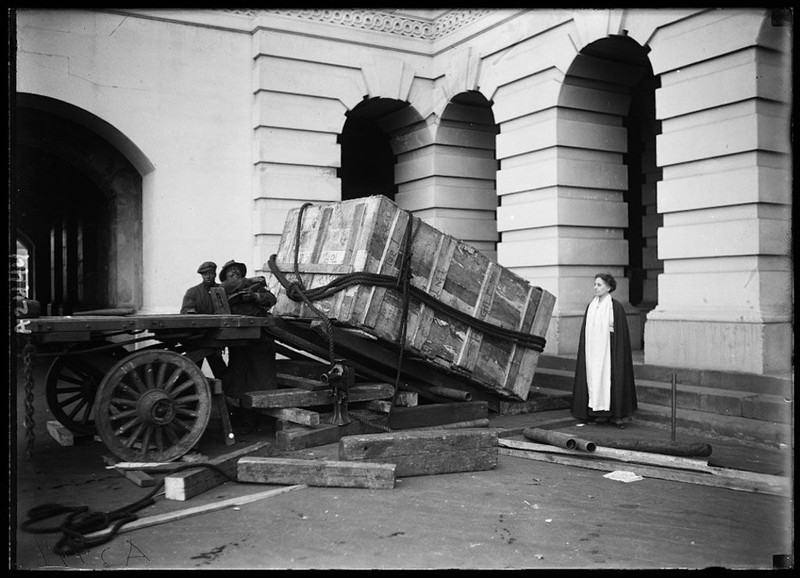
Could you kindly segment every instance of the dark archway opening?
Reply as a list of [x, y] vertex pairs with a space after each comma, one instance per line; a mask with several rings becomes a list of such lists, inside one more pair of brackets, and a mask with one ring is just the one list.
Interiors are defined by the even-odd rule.
[[364, 101], [347, 113], [347, 119], [338, 140], [341, 147], [341, 166], [337, 173], [341, 181], [342, 200], [349, 200], [379, 194], [394, 200], [397, 189], [394, 171], [396, 160], [387, 132], [381, 127], [381, 119], [407, 107], [408, 103], [391, 99], [373, 98]]
[[[41, 302], [42, 314], [63, 315], [94, 309], [139, 306], [141, 298], [141, 278], [136, 272], [141, 262], [141, 176], [127, 159], [109, 142], [71, 117], [51, 111], [59, 106], [69, 114], [75, 110], [57, 101], [29, 98], [19, 100], [13, 111], [11, 234], [26, 248], [25, 271], [21, 274], [27, 278], [27, 297]], [[16, 245], [11, 238], [12, 252]]]

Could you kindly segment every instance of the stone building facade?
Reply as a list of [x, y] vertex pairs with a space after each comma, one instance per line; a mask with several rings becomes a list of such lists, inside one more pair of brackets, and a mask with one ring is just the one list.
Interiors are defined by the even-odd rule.
[[545, 353], [574, 355], [581, 319], [596, 272], [608, 271], [619, 280], [615, 296], [626, 304], [634, 342], [648, 364], [760, 373], [786, 372], [792, 368], [793, 284], [791, 254], [792, 20], [784, 9], [673, 9], [239, 10], [16, 10], [16, 106], [13, 113], [17, 237], [29, 252], [31, 295], [60, 313], [77, 306], [131, 306], [143, 313], [177, 312], [184, 289], [200, 281], [194, 271], [201, 261], [243, 260], [253, 272], [264, 271], [269, 256], [276, 251], [287, 211], [305, 202], [328, 202], [381, 193], [441, 230], [466, 241], [557, 297]]

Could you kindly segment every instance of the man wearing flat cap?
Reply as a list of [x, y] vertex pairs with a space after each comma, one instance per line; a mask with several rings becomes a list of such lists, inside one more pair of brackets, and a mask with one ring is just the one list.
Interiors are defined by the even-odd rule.
[[210, 290], [218, 285], [215, 281], [217, 266], [214, 262], [206, 261], [199, 266], [197, 271], [202, 277], [203, 281], [199, 284], [188, 289], [184, 295], [180, 313], [214, 314], [214, 309], [213, 302], [210, 294]]
[[[180, 311], [181, 314], [215, 314], [213, 301], [209, 291], [213, 288], [219, 286], [215, 281], [217, 266], [214, 262], [207, 261], [198, 266], [197, 273], [201, 275], [203, 280], [200, 284], [189, 288], [185, 293]], [[221, 379], [226, 371], [226, 366], [220, 351], [219, 352], [208, 355], [206, 359], [215, 377]]]

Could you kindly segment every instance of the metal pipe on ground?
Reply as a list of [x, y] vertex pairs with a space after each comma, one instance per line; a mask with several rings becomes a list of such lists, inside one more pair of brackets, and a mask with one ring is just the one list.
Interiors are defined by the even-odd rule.
[[597, 445], [593, 442], [562, 433], [538, 428], [526, 428], [523, 432], [523, 436], [534, 441], [568, 449], [574, 449], [589, 452], [594, 452]]
[[457, 401], [472, 401], [472, 393], [444, 386], [432, 385], [425, 387], [429, 392], [436, 395]]

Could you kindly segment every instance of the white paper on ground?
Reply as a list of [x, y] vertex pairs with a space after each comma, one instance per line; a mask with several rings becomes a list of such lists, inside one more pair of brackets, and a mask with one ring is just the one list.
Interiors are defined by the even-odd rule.
[[638, 475], [633, 472], [629, 471], [625, 471], [617, 470], [604, 475], [603, 477], [606, 478], [627, 483], [637, 481], [644, 479], [643, 477]]

